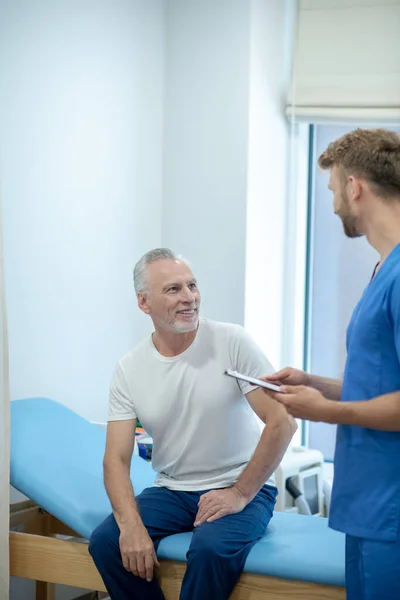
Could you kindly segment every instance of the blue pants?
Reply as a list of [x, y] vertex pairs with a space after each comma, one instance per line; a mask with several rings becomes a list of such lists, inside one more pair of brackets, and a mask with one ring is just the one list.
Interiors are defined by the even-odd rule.
[[384, 542], [359, 538], [347, 535], [346, 540], [346, 582], [347, 600], [400, 600], [400, 540], [393, 542]]
[[[247, 556], [255, 542], [262, 537], [271, 518], [278, 490], [274, 486], [265, 485], [242, 512], [226, 516], [211, 523], [206, 522], [194, 529], [193, 535], [187, 555], [187, 566], [181, 589], [180, 600], [228, 600], [231, 593], [243, 569]], [[119, 529], [113, 515], [110, 515], [93, 533], [90, 539], [89, 550], [112, 600], [164, 600], [164, 596], [156, 579], [149, 582], [125, 570], [123, 566], [119, 545]], [[156, 550], [161, 539], [176, 533], [192, 531], [200, 497], [204, 492], [179, 492], [157, 487], [146, 488], [137, 498], [137, 501], [142, 519], [153, 542]]]

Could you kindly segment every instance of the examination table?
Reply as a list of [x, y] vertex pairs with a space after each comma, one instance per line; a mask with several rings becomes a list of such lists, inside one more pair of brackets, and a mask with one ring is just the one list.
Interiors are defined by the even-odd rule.
[[[110, 512], [111, 508], [103, 485], [102, 462], [105, 445], [105, 432], [59, 403], [46, 398], [29, 398], [11, 402], [11, 485], [28, 497], [28, 501], [12, 506], [10, 516], [10, 575], [36, 580], [36, 600], [53, 600], [55, 583], [92, 590], [105, 591], [104, 585], [88, 552], [87, 540], [93, 530]], [[344, 536], [329, 529], [325, 518], [275, 512], [263, 538], [251, 550], [242, 575], [231, 597], [232, 600], [344, 600]], [[167, 600], [178, 600], [180, 586], [185, 568], [186, 556], [192, 533], [171, 535], [160, 543], [158, 554], [160, 565], [157, 574]], [[155, 475], [150, 464], [135, 454], [132, 459], [131, 475], [136, 495], [153, 483]]]

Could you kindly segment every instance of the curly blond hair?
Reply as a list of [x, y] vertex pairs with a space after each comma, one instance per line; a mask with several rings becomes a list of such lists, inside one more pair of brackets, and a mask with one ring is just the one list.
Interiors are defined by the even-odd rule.
[[318, 165], [323, 169], [329, 169], [336, 165], [345, 176], [353, 175], [367, 180], [371, 187], [377, 195], [386, 198], [400, 195], [400, 135], [392, 131], [384, 129], [363, 129], [359, 128], [345, 135], [330, 143], [326, 149], [318, 158]]

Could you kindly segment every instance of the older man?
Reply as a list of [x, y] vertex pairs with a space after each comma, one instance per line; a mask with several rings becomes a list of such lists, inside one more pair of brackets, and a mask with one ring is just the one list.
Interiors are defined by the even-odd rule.
[[[156, 249], [143, 256], [135, 267], [134, 280], [139, 308], [153, 319], [154, 333], [119, 361], [111, 385], [110, 410], [104, 466], [105, 484], [114, 511], [94, 532], [90, 541], [90, 551], [113, 600], [160, 600], [165, 598], [152, 572], [158, 564], [156, 554], [158, 544], [162, 538], [175, 533], [193, 531], [180, 598], [186, 600], [227, 600], [241, 573], [247, 556], [254, 543], [263, 535], [273, 512], [277, 491], [269, 480], [280, 461], [296, 428], [295, 422], [281, 405], [266, 397], [260, 389], [226, 377], [224, 371], [230, 368], [255, 376], [272, 371], [271, 365], [242, 327], [199, 318], [200, 294], [196, 280], [187, 263], [167, 249]], [[145, 490], [135, 499], [129, 474], [137, 418], [153, 438], [153, 466], [157, 473], [154, 486]], [[266, 424], [262, 432], [259, 419]]]

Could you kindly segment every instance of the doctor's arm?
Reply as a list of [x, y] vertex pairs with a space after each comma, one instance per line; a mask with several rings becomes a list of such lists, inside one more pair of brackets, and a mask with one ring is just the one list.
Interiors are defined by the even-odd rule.
[[341, 402], [329, 407], [331, 414], [329, 422], [332, 423], [353, 425], [372, 429], [396, 432], [400, 432], [400, 390], [392, 393], [379, 396], [367, 401], [349, 402]]
[[334, 401], [338, 401], [341, 399], [342, 387], [342, 380], [322, 377], [320, 376], [308, 374], [309, 385], [319, 391], [327, 398]]
[[285, 407], [288, 413], [294, 417], [317, 422], [324, 422], [332, 424], [340, 424], [357, 426], [372, 429], [388, 431], [400, 431], [400, 391], [378, 396], [369, 400], [348, 402], [344, 401], [340, 402], [329, 400], [314, 388], [301, 385], [281, 386], [281, 394], [265, 390], [270, 397], [274, 397], [277, 402]]

